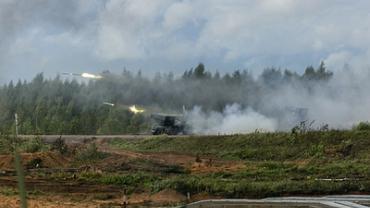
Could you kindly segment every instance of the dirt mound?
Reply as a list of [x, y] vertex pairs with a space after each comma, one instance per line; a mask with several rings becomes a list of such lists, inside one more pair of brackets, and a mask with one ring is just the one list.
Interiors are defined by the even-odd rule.
[[166, 189], [152, 195], [150, 198], [152, 202], [160, 204], [171, 204], [181, 202], [186, 200], [186, 197], [180, 193], [170, 189]]
[[[21, 156], [22, 160], [22, 164], [25, 169], [38, 168], [38, 167], [51, 168], [62, 168], [68, 166], [68, 164], [70, 160], [66, 157], [55, 152], [38, 152], [36, 153], [22, 153]], [[0, 155], [0, 169], [14, 169], [14, 156], [12, 155]]]
[[186, 201], [186, 197], [180, 193], [170, 189], [166, 189], [151, 195], [152, 194], [146, 192], [142, 193], [135, 193], [129, 196], [128, 200], [129, 204], [155, 204], [159, 205], [160, 203], [161, 205], [168, 204], [166, 205], [172, 204], [176, 204], [180, 202]]
[[[128, 203], [131, 204], [147, 204], [151, 202], [150, 195], [149, 193], [135, 193], [131, 195], [130, 195], [128, 199]], [[123, 201], [124, 200], [119, 201], [122, 203]]]
[[199, 193], [194, 195], [191, 195], [191, 201], [198, 201], [212, 199], [220, 199], [224, 198], [221, 196], [217, 196], [209, 195], [211, 194], [204, 192]]
[[0, 169], [14, 169], [14, 156], [12, 155], [0, 155]]

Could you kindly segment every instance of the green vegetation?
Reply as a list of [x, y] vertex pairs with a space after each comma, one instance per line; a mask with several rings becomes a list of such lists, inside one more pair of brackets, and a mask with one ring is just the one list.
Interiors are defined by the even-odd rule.
[[149, 186], [153, 192], [159, 191], [168, 188], [174, 189], [185, 194], [189, 192], [194, 194], [203, 192], [226, 197], [258, 197], [305, 194], [340, 194], [354, 192], [370, 192], [370, 148], [370, 131], [310, 131], [303, 133], [256, 133], [244, 135], [216, 136], [166, 137], [159, 137], [136, 140], [126, 140], [114, 139], [109, 144], [117, 148], [146, 152], [173, 152], [191, 154], [196, 158], [206, 156], [212, 156], [229, 161], [237, 161], [245, 163], [245, 168], [234, 172], [226, 171], [199, 174], [191, 173], [161, 177]]
[[9, 154], [13, 152], [13, 146], [14, 148], [13, 142], [14, 144], [15, 139], [7, 134], [1, 134], [0, 132], [0, 154]]
[[[366, 164], [359, 165], [346, 162], [338, 164], [330, 164], [319, 167], [313, 164], [301, 167], [296, 164], [290, 164], [278, 162], [260, 162], [262, 163], [249, 164], [251, 168], [236, 172], [222, 172], [207, 174], [189, 174], [167, 175], [161, 175], [151, 172], [99, 173], [92, 173], [90, 172], [82, 173], [77, 176], [77, 181], [119, 186], [125, 189], [130, 193], [135, 192], [140, 192], [144, 190], [150, 190], [154, 193], [166, 189], [173, 189], [181, 193], [185, 194], [189, 192], [193, 194], [205, 192], [210, 194], [233, 198], [242, 197], [259, 197], [276, 196], [289, 194], [293, 195], [298, 194], [312, 194], [316, 195], [323, 194], [341, 194], [353, 192], [370, 192], [369, 168]], [[327, 181], [318, 179], [332, 178], [342, 178], [349, 177], [348, 180], [340, 181]]]
[[51, 147], [51, 150], [55, 150], [59, 152], [61, 154], [66, 154], [68, 151], [68, 147], [65, 143], [63, 139], [60, 137], [56, 139], [53, 143]]
[[1, 187], [0, 190], [0, 194], [8, 196], [11, 196], [18, 195], [18, 190], [16, 188], [8, 187]]
[[279, 196], [288, 194], [293, 195], [314, 194], [312, 195], [348, 193], [352, 191], [370, 192], [370, 184], [368, 181], [364, 182], [353, 181], [337, 182], [325, 181], [307, 180], [297, 181], [286, 179], [282, 180], [260, 181], [252, 181], [247, 179], [237, 180], [225, 180], [221, 178], [206, 176], [201, 177], [197, 176], [189, 176], [187, 177], [175, 177], [162, 180], [153, 185], [154, 191], [157, 191], [169, 188], [174, 189], [185, 194], [189, 192], [194, 194], [199, 193], [206, 192], [213, 195], [219, 195], [230, 198], [249, 197], [255, 197], [259, 198], [271, 196]]
[[[19, 194], [19, 192], [17, 188], [11, 187], [0, 187], [0, 193], [1, 195], [10, 196], [14, 196]], [[29, 191], [28, 190], [27, 195], [45, 195], [45, 193], [37, 190], [32, 190], [34, 191]]]
[[144, 139], [128, 140], [115, 139], [109, 142], [113, 146], [125, 149], [148, 152], [174, 152], [190, 154], [214, 155], [222, 159], [239, 160], [262, 161], [268, 160], [275, 161], [279, 161], [305, 159], [341, 159], [349, 157], [355, 157], [359, 159], [370, 159], [370, 152], [368, 148], [370, 144], [370, 131], [341, 131], [333, 130], [331, 131], [311, 131], [303, 134], [279, 133], [255, 133], [243, 135], [216, 136], [193, 136], [177, 138], [164, 136]]
[[42, 141], [40, 137], [36, 136], [36, 137], [28, 139], [26, 139], [20, 142], [19, 147], [18, 145], [18, 150], [21, 152], [33, 153], [37, 152], [46, 151], [50, 149], [49, 145], [47, 145], [44, 143]]
[[37, 136], [32, 138], [21, 140], [23, 139], [17, 139], [12, 136], [6, 135], [0, 135], [0, 154], [9, 154], [13, 152], [14, 145], [15, 146], [16, 146], [18, 151], [21, 152], [32, 153], [44, 151], [48, 151], [51, 147], [43, 142], [42, 142], [41, 138]]
[[107, 157], [108, 155], [108, 153], [106, 153], [98, 151], [98, 149], [95, 143], [91, 143], [85, 148], [83, 148], [77, 152], [75, 157], [77, 162], [91, 162], [103, 159]]
[[[370, 131], [355, 129], [346, 131], [329, 130], [286, 133], [255, 133], [243, 135], [215, 136], [200, 136], [178, 137], [161, 136], [139, 139], [112, 139], [108, 144], [115, 148], [150, 153], [162, 153], [156, 154], [155, 160], [140, 158], [124, 158], [116, 160], [118, 155], [111, 155], [99, 151], [95, 143], [89, 143], [82, 147], [75, 153], [67, 154], [67, 156], [74, 156], [75, 160], [72, 166], [88, 165], [82, 172], [72, 173], [65, 172], [45, 174], [41, 177], [51, 180], [71, 180], [80, 183], [111, 185], [125, 189], [129, 193], [147, 191], [156, 192], [166, 189], [173, 189], [184, 194], [188, 192], [195, 194], [204, 192], [214, 195], [226, 197], [259, 197], [308, 194], [341, 194], [357, 192], [366, 193], [370, 192]], [[200, 163], [210, 157], [226, 165], [235, 163], [244, 165], [240, 168], [232, 171], [228, 169], [217, 169], [217, 171], [191, 171], [190, 166], [185, 166], [178, 164], [168, 164], [161, 162], [160, 155], [169, 152], [194, 156], [194, 164]], [[31, 146], [38, 144], [39, 140], [35, 138], [19, 146]], [[61, 140], [51, 146], [56, 150], [65, 145]], [[43, 161], [31, 160], [26, 166], [35, 166]], [[30, 148], [43, 152], [43, 148]], [[108, 161], [113, 166], [103, 164]], [[213, 164], [217, 167], [217, 161]]]
[[23, 168], [21, 162], [21, 158], [18, 151], [16, 149], [14, 152], [14, 157], [15, 157], [14, 161], [16, 169], [17, 177], [18, 189], [19, 193], [20, 203], [21, 208], [27, 208], [27, 196], [25, 184], [25, 180]]
[[86, 182], [103, 184], [108, 185], [116, 185], [122, 187], [128, 191], [131, 192], [135, 190], [137, 191], [140, 190], [145, 190], [149, 188], [154, 183], [160, 179], [159, 177], [152, 174], [143, 172], [129, 173], [124, 173], [120, 174], [116, 173], [109, 173], [101, 174], [93, 173], [85, 172], [87, 173], [83, 173], [78, 176], [78, 180]]
[[363, 131], [370, 131], [370, 123], [368, 122], [360, 122], [358, 125], [354, 126], [353, 130], [354, 128], [354, 130]]

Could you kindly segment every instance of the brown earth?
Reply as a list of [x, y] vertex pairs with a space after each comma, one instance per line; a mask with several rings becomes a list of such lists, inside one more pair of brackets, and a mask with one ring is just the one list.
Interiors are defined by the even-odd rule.
[[[126, 197], [125, 198], [122, 194], [105, 200], [99, 198], [106, 197], [106, 195], [92, 194], [86, 197], [86, 195], [76, 194], [60, 195], [62, 194], [52, 195], [48, 194], [28, 196], [27, 202], [28, 206], [32, 208], [45, 207], [51, 208], [74, 207], [121, 207], [125, 199], [128, 205], [136, 207], [138, 205], [145, 207], [153, 207], [167, 205], [174, 205], [186, 201], [186, 197], [178, 192], [171, 190], [164, 190], [155, 194], [145, 193], [136, 193]], [[9, 196], [0, 194], [0, 208], [5, 208], [20, 207], [20, 203], [18, 195], [11, 195]]]
[[[90, 201], [76, 202], [72, 201], [72, 200], [65, 197], [57, 196], [44, 196], [40, 197], [33, 197], [28, 199], [27, 201], [28, 207], [33, 208], [41, 208], [45, 207], [50, 208], [55, 208], [76, 207], [80, 207], [91, 208], [96, 207], [99, 205], [98, 204]], [[20, 206], [20, 202], [18, 196], [10, 196], [0, 195], [0, 208], [19, 208]]]
[[[56, 181], [52, 181], [44, 179], [37, 179], [27, 176], [25, 179], [25, 186], [28, 191], [39, 191], [47, 193], [103, 193], [118, 194], [122, 191], [119, 187], [107, 185], [90, 184], [71, 180], [73, 179], [68, 179]], [[1, 186], [13, 187], [17, 187], [17, 180], [15, 176], [9, 176], [5, 177], [0, 177], [0, 182]]]
[[130, 195], [127, 200], [129, 204], [144, 204], [159, 205], [157, 206], [164, 205], [171, 205], [186, 201], [186, 196], [182, 195], [182, 194], [175, 191], [174, 190], [166, 189], [154, 194], [144, 193], [138, 193]]
[[[112, 148], [103, 143], [98, 145], [100, 151], [109, 153], [111, 156], [96, 164], [102, 169], [115, 167], [127, 162], [140, 159], [146, 161], [150, 161], [157, 164], [170, 165], [175, 165], [183, 167], [193, 173], [209, 173], [223, 171], [237, 171], [246, 167], [243, 162], [219, 160], [211, 157], [197, 157], [192, 155], [180, 154], [172, 152], [148, 153], [137, 152]], [[49, 152], [26, 153], [21, 153], [22, 163], [25, 169], [30, 169], [35, 168], [38, 161], [40, 163], [38, 168], [65, 168], [70, 167], [71, 158], [62, 155], [56, 152], [48, 151]], [[14, 170], [14, 155], [0, 155], [0, 170]]]
[[[42, 167], [49, 168], [61, 168], [69, 166], [70, 159], [66, 157], [55, 152], [48, 151], [50, 152], [25, 153], [21, 154], [22, 165], [26, 168], [31, 168], [25, 166], [32, 164], [32, 161], [42, 161]], [[14, 169], [14, 156], [12, 155], [0, 155], [0, 169]]]
[[133, 159], [141, 159], [155, 162], [160, 164], [169, 165], [176, 165], [184, 167], [186, 169], [191, 171], [191, 173], [210, 173], [223, 171], [224, 172], [231, 172], [240, 170], [246, 167], [244, 162], [232, 161], [219, 160], [209, 156], [205, 157], [197, 157], [192, 155], [180, 154], [172, 152], [149, 153], [137, 152], [113, 148], [108, 146], [104, 144], [100, 144], [99, 149], [100, 151], [109, 153], [114, 154], [120, 157], [115, 160], [110, 158], [101, 162], [105, 164], [116, 164], [125, 162], [129, 161]]
[[[121, 188], [117, 186], [90, 184], [74, 180], [73, 174], [69, 174], [68, 178], [64, 178], [56, 180], [44, 178], [37, 173], [52, 170], [58, 172], [73, 169], [77, 171], [107, 171], [121, 170], [118, 168], [127, 168], [123, 170], [135, 171], [142, 170], [154, 172], [159, 172], [164, 168], [171, 166], [178, 166], [183, 168], [193, 174], [232, 171], [237, 171], [246, 167], [244, 163], [236, 161], [227, 161], [221, 160], [208, 156], [198, 156], [168, 152], [152, 153], [131, 151], [113, 148], [103, 142], [97, 145], [99, 150], [103, 152], [110, 153], [108, 157], [91, 165], [85, 166], [76, 166], [72, 156], [64, 156], [56, 152], [49, 151], [45, 152], [29, 153], [21, 153], [22, 163], [26, 173], [25, 184], [28, 191], [40, 191], [44, 194], [33, 196], [28, 199], [29, 207], [119, 207], [123, 201], [123, 193]], [[187, 201], [185, 196], [173, 190], [166, 189], [154, 194], [148, 192], [134, 193], [129, 196], [125, 197], [130, 205], [149, 205], [149, 206], [175, 204]], [[16, 195], [7, 196], [0, 193], [0, 208], [5, 207], [19, 207], [19, 201]], [[14, 174], [14, 155], [0, 155], [0, 170], [12, 170]], [[17, 183], [16, 176], [3, 174], [0, 178], [0, 187], [16, 187]], [[207, 194], [193, 196], [196, 198], [203, 199], [210, 198]], [[88, 144], [77, 144], [82, 146]], [[78, 194], [80, 199], [76, 200]]]

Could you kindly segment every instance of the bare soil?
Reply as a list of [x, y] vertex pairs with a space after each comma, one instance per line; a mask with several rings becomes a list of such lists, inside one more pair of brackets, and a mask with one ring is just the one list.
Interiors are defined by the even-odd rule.
[[102, 162], [105, 164], [109, 164], [113, 163], [129, 161], [131, 159], [141, 159], [167, 165], [176, 165], [184, 167], [186, 169], [191, 171], [191, 173], [210, 173], [223, 171], [224, 172], [230, 172], [237, 171], [246, 167], [244, 162], [219, 160], [214, 157], [207, 156], [207, 157], [197, 157], [193, 155], [180, 154], [173, 152], [148, 153], [136, 152], [125, 150], [112, 148], [105, 144], [101, 144], [99, 147], [99, 150], [105, 152], [117, 155], [119, 155], [121, 159], [109, 159]]
[[[33, 153], [21, 153], [22, 163], [26, 174], [25, 183], [27, 191], [36, 191], [42, 193], [39, 195], [33, 195], [29, 196], [28, 203], [29, 207], [107, 207], [120, 207], [125, 199], [131, 205], [144, 205], [153, 206], [172, 205], [187, 202], [186, 196], [173, 190], [167, 189], [153, 194], [147, 191], [132, 194], [128, 196], [124, 196], [122, 188], [116, 186], [96, 184], [91, 184], [74, 180], [74, 178], [70, 177], [54, 180], [47, 178], [43, 178], [42, 173], [48, 172], [79, 171], [97, 171], [114, 170], [123, 166], [133, 171], [141, 170], [154, 171], [158, 170], [158, 166], [167, 166], [171, 165], [180, 166], [192, 174], [201, 173], [209, 173], [221, 171], [236, 171], [246, 166], [240, 162], [223, 161], [210, 157], [196, 157], [193, 155], [180, 154], [173, 152], [149, 153], [138, 152], [116, 149], [109, 146], [104, 142], [98, 141], [91, 142], [98, 142], [98, 150], [109, 154], [110, 156], [93, 164], [93, 167], [89, 166], [73, 166], [73, 157], [62, 155], [57, 152], [50, 151]], [[14, 167], [14, 155], [0, 155], [0, 167], [1, 173], [9, 172], [12, 174], [0, 174], [0, 187], [11, 187], [16, 189], [17, 183]], [[0, 208], [5, 207], [19, 207], [18, 195], [8, 195], [0, 193]], [[193, 197], [201, 199], [206, 199], [210, 197], [206, 194]], [[137, 160], [146, 161], [142, 164], [132, 162]], [[76, 148], [76, 143], [70, 145]], [[86, 145], [85, 142], [77, 145]]]
[[[42, 164], [38, 164], [41, 166], [47, 168], [63, 168], [69, 166], [70, 158], [66, 157], [55, 152], [39, 152], [35, 153], [22, 153], [21, 155], [22, 165], [27, 169], [33, 167], [27, 167], [27, 166], [32, 164], [33, 162], [42, 161]], [[14, 156], [12, 155], [0, 155], [0, 168], [1, 170], [8, 169], [14, 169]]]

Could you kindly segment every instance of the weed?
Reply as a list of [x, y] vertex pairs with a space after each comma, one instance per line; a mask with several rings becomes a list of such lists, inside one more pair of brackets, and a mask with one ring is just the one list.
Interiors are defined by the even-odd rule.
[[30, 139], [24, 140], [20, 143], [19, 148], [20, 151], [22, 152], [33, 153], [43, 151], [45, 151], [49, 149], [49, 146], [42, 142], [41, 138], [37, 136], [35, 137]]
[[14, 144], [13, 146], [14, 138], [12, 138], [7, 134], [0, 133], [0, 154], [8, 154], [12, 152], [13, 150]]
[[51, 150], [55, 150], [59, 152], [61, 154], [66, 154], [68, 151], [68, 147], [65, 143], [61, 136], [55, 140], [52, 145]]
[[109, 155], [106, 153], [98, 151], [98, 149], [95, 143], [90, 143], [86, 148], [81, 150], [77, 152], [76, 159], [77, 161], [84, 162], [89, 162], [98, 160], [106, 158]]
[[324, 154], [324, 145], [320, 143], [321, 144], [311, 145], [311, 146], [308, 150], [308, 152], [307, 152], [309, 156], [319, 158], [323, 156]]
[[18, 195], [18, 190], [14, 188], [8, 187], [1, 187], [0, 190], [0, 194], [7, 196], [11, 196]]

